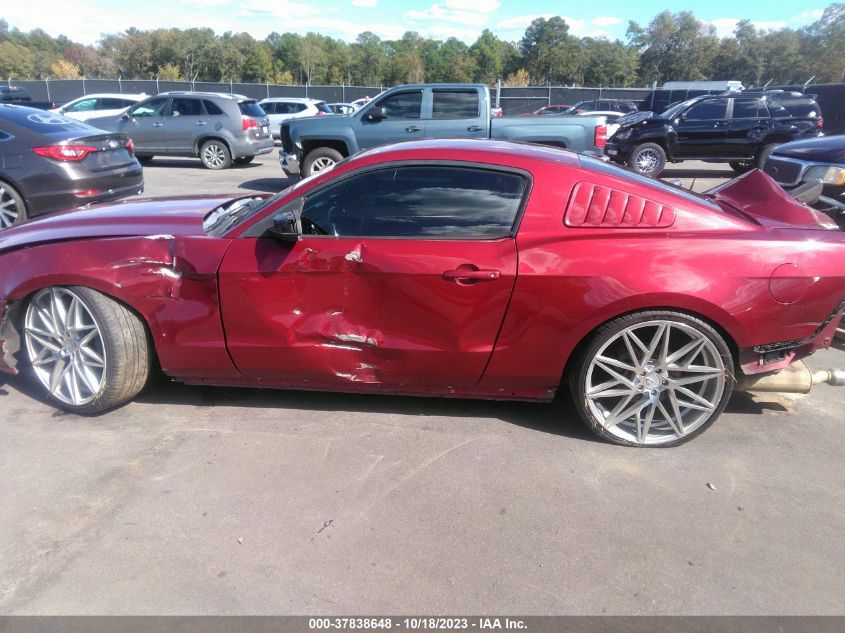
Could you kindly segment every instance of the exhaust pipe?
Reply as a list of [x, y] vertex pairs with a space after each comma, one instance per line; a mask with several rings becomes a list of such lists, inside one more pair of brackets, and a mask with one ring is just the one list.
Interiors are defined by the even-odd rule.
[[810, 370], [803, 361], [798, 361], [779, 371], [769, 374], [746, 376], [741, 379], [737, 387], [739, 390], [757, 392], [774, 392], [808, 394], [814, 385], [827, 384], [833, 386], [845, 386], [845, 369]]

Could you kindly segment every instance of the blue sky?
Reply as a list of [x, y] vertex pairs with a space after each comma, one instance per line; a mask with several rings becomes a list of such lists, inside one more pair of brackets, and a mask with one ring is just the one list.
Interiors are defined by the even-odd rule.
[[698, 18], [712, 23], [721, 35], [729, 35], [738, 19], [750, 19], [761, 28], [800, 27], [817, 19], [829, 3], [810, 0], [800, 3], [781, 0], [712, 0], [696, 2], [669, 0], [639, 0], [620, 2], [593, 0], [566, 2], [547, 0], [297, 0], [144, 0], [137, 2], [118, 0], [29, 0], [25, 2], [7, 0], [0, 16], [11, 25], [27, 31], [39, 27], [53, 35], [64, 34], [76, 41], [95, 43], [102, 33], [122, 31], [132, 26], [142, 29], [165, 27], [209, 27], [220, 33], [227, 31], [245, 31], [260, 39], [272, 31], [315, 32], [351, 41], [362, 31], [369, 30], [386, 39], [397, 38], [410, 29], [439, 40], [454, 36], [471, 44], [485, 27], [505, 39], [517, 41], [533, 18], [562, 15], [575, 35], [624, 38], [628, 19], [644, 24], [664, 8], [673, 11], [692, 10]]

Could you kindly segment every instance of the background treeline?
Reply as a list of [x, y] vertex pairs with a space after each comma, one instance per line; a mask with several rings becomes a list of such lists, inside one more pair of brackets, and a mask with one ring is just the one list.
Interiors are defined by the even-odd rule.
[[453, 37], [442, 42], [409, 31], [399, 40], [384, 40], [367, 31], [351, 43], [318, 34], [272, 33], [262, 41], [244, 33], [215, 34], [211, 29], [163, 29], [144, 31], [131, 28], [122, 33], [105, 35], [95, 46], [81, 45], [62, 35], [56, 39], [38, 28], [26, 34], [0, 20], [0, 77], [23, 79], [105, 78], [224, 81], [288, 84], [385, 85], [413, 82], [481, 82], [492, 84], [501, 79], [509, 86], [541, 85], [642, 86], [673, 80], [739, 79], [749, 86], [757, 86], [771, 79], [777, 84], [802, 83], [815, 75], [815, 83], [845, 82], [845, 4], [831, 4], [817, 21], [800, 29], [759, 30], [746, 20], [739, 22], [732, 37], [719, 38], [713, 26], [696, 19], [692, 12], [661, 12], [645, 26], [629, 21], [625, 41], [573, 36], [563, 18], [535, 19], [518, 42], [506, 42], [486, 29], [471, 46]]

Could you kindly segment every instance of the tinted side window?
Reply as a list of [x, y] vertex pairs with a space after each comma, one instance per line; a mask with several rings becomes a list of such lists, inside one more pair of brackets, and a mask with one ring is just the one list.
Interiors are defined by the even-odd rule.
[[474, 91], [457, 91], [435, 90], [433, 94], [433, 119], [446, 119], [477, 118], [479, 115], [479, 99], [478, 94]]
[[733, 116], [734, 119], [756, 118], [763, 115], [759, 113], [759, 108], [760, 102], [756, 99], [734, 99]]
[[687, 111], [686, 118], [692, 120], [718, 120], [726, 118], [726, 110], [727, 102], [724, 100], [710, 100], [699, 102]]
[[215, 104], [213, 101], [205, 100], [204, 99], [203, 104], [208, 115], [220, 115], [224, 114], [221, 108]]
[[379, 102], [376, 106], [386, 108], [389, 119], [419, 119], [420, 117], [422, 98], [422, 91], [393, 94]]
[[779, 112], [778, 116], [783, 117], [814, 117], [821, 116], [820, 108], [816, 102], [808, 99], [779, 99], [775, 100], [773, 99], [770, 103], [773, 109], [777, 108]]
[[202, 114], [202, 108], [200, 100], [188, 98], [174, 98], [171, 107], [171, 116], [198, 116]]
[[302, 212], [303, 232], [311, 235], [483, 239], [505, 237], [512, 229], [525, 187], [525, 178], [512, 173], [474, 168], [443, 166], [416, 166], [385, 169], [358, 175], [307, 197]]
[[131, 110], [130, 114], [134, 117], [144, 117], [161, 116], [167, 103], [167, 98], [157, 98], [144, 102], [143, 102]]
[[100, 109], [123, 109], [129, 106], [134, 104], [134, 102], [122, 99], [116, 98], [101, 98], [98, 105]]
[[270, 114], [276, 114], [276, 108], [277, 104], [273, 102], [265, 102], [267, 103], [260, 104], [265, 113]]
[[261, 108], [255, 100], [249, 100], [237, 103], [242, 114], [248, 116], [262, 118], [266, 115], [265, 111]]
[[67, 110], [69, 112], [77, 112], [92, 111], [96, 109], [96, 105], [97, 99], [92, 97], [91, 99], [85, 99], [76, 103]]

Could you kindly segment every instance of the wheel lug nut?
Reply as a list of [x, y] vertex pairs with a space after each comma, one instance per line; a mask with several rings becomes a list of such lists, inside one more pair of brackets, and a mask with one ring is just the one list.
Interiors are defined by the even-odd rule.
[[657, 391], [656, 390], [652, 390], [651, 393], [652, 395], [656, 395]]
[[666, 380], [665, 380], [661, 383], [665, 386], [669, 384], [670, 383]]

